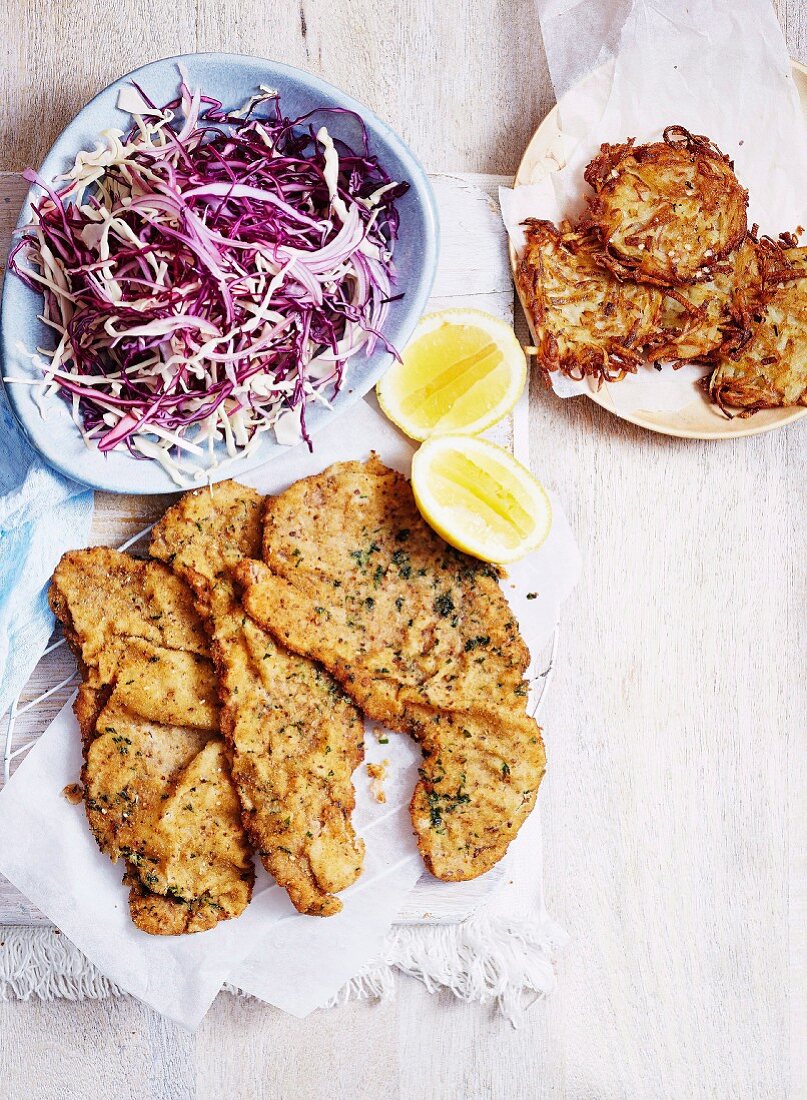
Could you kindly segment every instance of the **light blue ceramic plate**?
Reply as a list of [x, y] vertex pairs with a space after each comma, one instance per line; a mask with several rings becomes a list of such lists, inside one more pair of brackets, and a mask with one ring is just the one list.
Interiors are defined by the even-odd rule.
[[[139, 68], [110, 85], [82, 109], [57, 140], [40, 170], [46, 180], [65, 170], [81, 148], [92, 148], [99, 132], [107, 127], [128, 127], [128, 116], [117, 109], [118, 91], [133, 78], [156, 103], [168, 102], [177, 93], [179, 61], [185, 64], [190, 82], [233, 108], [242, 104], [261, 83], [279, 89], [284, 114], [295, 118], [318, 106], [340, 106], [359, 113], [367, 125], [373, 152], [393, 179], [409, 181], [410, 189], [399, 201], [400, 233], [394, 253], [401, 299], [391, 304], [384, 332], [394, 347], [404, 346], [425, 306], [432, 285], [438, 252], [438, 226], [434, 198], [423, 168], [399, 137], [367, 108], [334, 87], [301, 70], [261, 58], [213, 53], [164, 59]], [[158, 493], [176, 491], [177, 486], [156, 461], [134, 459], [126, 452], [106, 454], [87, 448], [71, 419], [66, 403], [56, 395], [47, 400], [47, 417], [38, 410], [32, 386], [9, 383], [5, 387], [12, 409], [31, 442], [53, 466], [74, 479], [99, 489], [125, 493]], [[3, 291], [0, 336], [4, 376], [37, 378], [38, 373], [21, 349], [52, 346], [50, 336], [38, 318], [42, 299], [7, 272]], [[370, 357], [358, 356], [348, 364], [346, 383], [330, 409], [320, 406], [312, 408], [306, 420], [312, 435], [368, 392], [389, 366], [390, 355], [379, 350]], [[235, 477], [270, 460], [281, 460], [290, 453], [266, 434], [254, 453], [227, 466], [220, 476]], [[32, 192], [28, 194], [18, 225], [29, 221]], [[339, 137], [339, 123], [329, 120], [329, 129]]]

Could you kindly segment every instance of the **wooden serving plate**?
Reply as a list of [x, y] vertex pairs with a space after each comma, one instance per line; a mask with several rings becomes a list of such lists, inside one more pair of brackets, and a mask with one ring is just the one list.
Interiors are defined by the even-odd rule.
[[[591, 389], [587, 396], [609, 412], [641, 427], [669, 436], [698, 439], [722, 439], [756, 435], [794, 422], [807, 415], [807, 407], [766, 410], [760, 411], [745, 419], [728, 419], [704, 396], [698, 395], [689, 405], [674, 411], [637, 410], [630, 413], [617, 410], [606, 385], [599, 390]], [[564, 166], [557, 104], [547, 115], [536, 130], [524, 153], [515, 178], [515, 186], [535, 183]], [[792, 68], [804, 115], [807, 120], [807, 67], [792, 60]], [[596, 71], [586, 78], [586, 82], [601, 80], [607, 71], [603, 69]], [[512, 269], [515, 273], [518, 256], [511, 243], [509, 249]], [[528, 310], [524, 310], [530, 325]]]

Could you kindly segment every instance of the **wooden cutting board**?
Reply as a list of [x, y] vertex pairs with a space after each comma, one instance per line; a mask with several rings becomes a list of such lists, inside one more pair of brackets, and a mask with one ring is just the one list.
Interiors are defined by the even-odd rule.
[[[507, 320], [513, 320], [514, 294], [508, 259], [506, 236], [499, 214], [496, 193], [499, 185], [511, 185], [510, 177], [483, 175], [440, 175], [430, 177], [441, 215], [441, 248], [437, 274], [428, 311], [464, 305], [479, 308]], [[506, 872], [502, 864], [480, 880], [457, 884], [440, 883], [425, 872], [400, 916], [399, 923], [453, 923], [466, 918], [497, 888]], [[95, 544], [119, 546], [158, 518], [176, 495], [141, 497], [96, 493], [92, 537]], [[69, 683], [18, 716], [14, 730], [14, 750], [36, 739], [63, 706], [74, 687]], [[72, 656], [64, 646], [40, 660], [20, 701], [21, 708], [64, 680], [76, 668]], [[4, 261], [28, 185], [16, 174], [0, 173], [0, 255]], [[0, 875], [0, 924], [49, 924], [48, 920]], [[512, 445], [512, 424], [508, 419], [500, 427], [497, 440], [504, 445]], [[5, 738], [7, 716], [0, 720], [0, 744]], [[24, 757], [22, 753], [14, 757], [14, 765]]]

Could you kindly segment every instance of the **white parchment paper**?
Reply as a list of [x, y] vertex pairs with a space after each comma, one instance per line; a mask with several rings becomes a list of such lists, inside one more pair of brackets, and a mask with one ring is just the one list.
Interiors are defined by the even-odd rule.
[[[73, 806], [63, 797], [63, 788], [76, 780], [80, 767], [79, 730], [68, 705], [48, 728], [0, 794], [0, 871], [37, 905], [100, 970], [121, 987], [186, 1027], [196, 1027], [225, 980], [300, 1017], [328, 1001], [350, 977], [377, 955], [400, 906], [424, 870], [411, 830], [408, 808], [420, 755], [409, 739], [390, 733], [384, 745], [369, 728], [365, 738], [367, 760], [389, 762], [385, 804], [372, 799], [366, 770], [362, 765], [354, 775], [357, 792], [355, 823], [366, 844], [365, 870], [356, 884], [342, 894], [344, 911], [329, 919], [297, 915], [286, 896], [259, 867], [254, 899], [241, 917], [194, 936], [150, 937], [131, 925], [121, 865], [113, 866], [97, 847], [87, 827], [83, 806]], [[503, 586], [534, 659], [538, 658], [555, 625], [560, 605], [574, 587], [580, 568], [579, 551], [557, 498], [553, 496], [554, 522], [548, 541], [534, 554], [511, 568]], [[413, 447], [366, 401], [318, 435], [313, 456], [302, 447], [242, 478], [263, 493], [274, 493], [336, 461], [365, 457], [373, 448], [387, 464], [408, 473]], [[540, 848], [534, 864], [540, 884]]]
[[[559, 133], [554, 137], [544, 176], [527, 185], [499, 191], [504, 223], [517, 250], [523, 247], [522, 221], [529, 216], [558, 221], [581, 214], [589, 190], [582, 173], [603, 142], [616, 143], [633, 136], [640, 142], [658, 140], [667, 125], [676, 124], [709, 136], [734, 160], [737, 176], [750, 193], [749, 223], [758, 223], [762, 232], [775, 235], [807, 225], [807, 130], [782, 33], [770, 0], [536, 0], [547, 58], [559, 103]], [[696, 400], [695, 383], [704, 369], [689, 365], [674, 372], [668, 365], [661, 372], [645, 366], [633, 377], [607, 387], [617, 411], [674, 411]], [[554, 390], [563, 397], [588, 392], [591, 382], [574, 382], [556, 373], [552, 375]]]

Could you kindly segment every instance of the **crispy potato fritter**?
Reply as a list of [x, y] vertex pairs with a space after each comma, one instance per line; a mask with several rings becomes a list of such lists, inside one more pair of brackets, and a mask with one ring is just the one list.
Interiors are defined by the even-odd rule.
[[741, 244], [747, 234], [747, 192], [737, 181], [731, 161], [706, 137], [694, 135], [678, 125], [666, 128], [663, 141], [636, 146], [633, 139], [618, 145], [603, 144], [599, 155], [586, 167], [585, 178], [595, 192], [582, 225], [595, 231], [602, 249], [602, 262], [619, 278], [668, 286], [680, 286], [711, 279], [717, 262]]
[[784, 267], [768, 273], [762, 299], [753, 321], [749, 338], [741, 348], [722, 357], [708, 382], [708, 391], [711, 398], [726, 414], [747, 417], [757, 410], [807, 404], [807, 247], [783, 249]]
[[517, 271], [516, 280], [530, 319], [536, 346], [536, 362], [546, 378], [554, 370], [576, 379], [590, 377], [599, 381], [616, 381], [635, 370], [642, 358], [640, 350], [643, 343], [655, 332], [662, 305], [662, 294], [653, 287], [619, 281], [598, 260], [599, 245], [592, 233], [572, 231], [567, 225], [560, 230], [549, 222], [531, 218], [526, 224], [526, 247]]
[[762, 291], [761, 249], [749, 235], [738, 248], [718, 264], [710, 281], [665, 290], [658, 328], [647, 341], [643, 350], [649, 362], [670, 362], [676, 364], [686, 361], [707, 361], [717, 351], [727, 346], [740, 346], [748, 337], [753, 312]]

